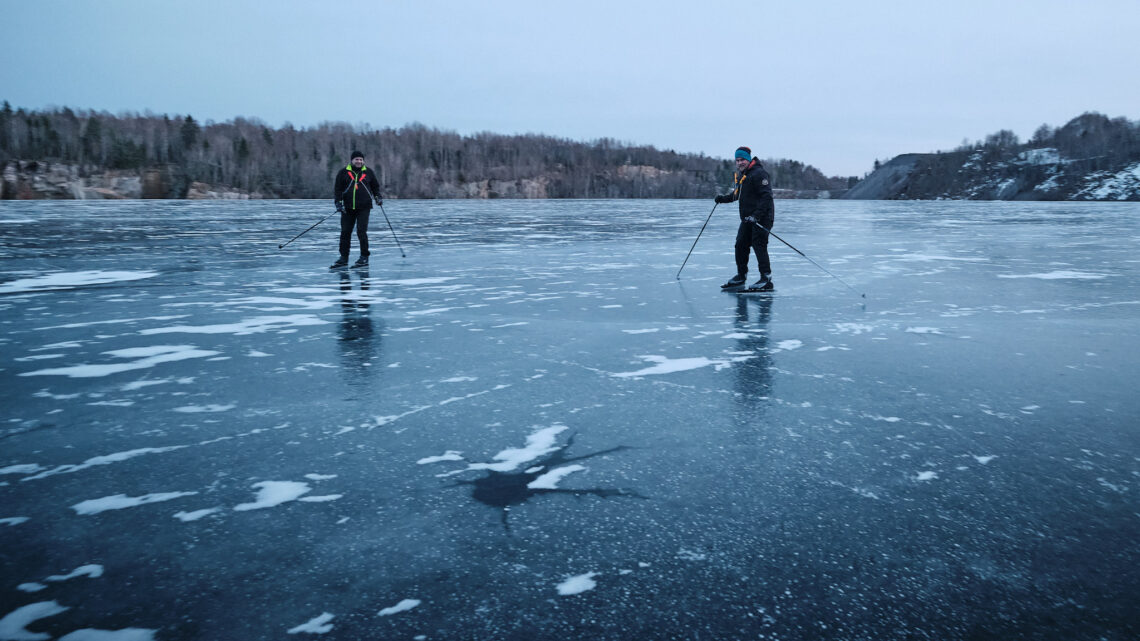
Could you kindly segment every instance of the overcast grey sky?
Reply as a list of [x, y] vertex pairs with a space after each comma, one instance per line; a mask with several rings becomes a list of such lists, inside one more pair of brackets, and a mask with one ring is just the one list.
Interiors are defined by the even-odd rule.
[[761, 157], [790, 158], [814, 165], [830, 175], [863, 175], [876, 159], [949, 148], [1006, 128], [1027, 140], [1041, 123], [1058, 126], [1088, 110], [1140, 120], [1140, 0], [959, 0], [955, 2], [900, 0], [769, 2], [572, 0], [568, 1], [405, 2], [392, 0], [333, 2], [214, 0], [167, 2], [135, 0], [57, 0], [48, 3], [0, 0], [0, 99], [24, 108], [62, 107], [191, 115], [202, 121], [256, 116], [271, 125], [313, 126], [327, 120], [394, 128], [413, 122], [460, 132], [539, 133], [587, 141], [603, 138], [728, 158], [737, 145], [747, 144]]

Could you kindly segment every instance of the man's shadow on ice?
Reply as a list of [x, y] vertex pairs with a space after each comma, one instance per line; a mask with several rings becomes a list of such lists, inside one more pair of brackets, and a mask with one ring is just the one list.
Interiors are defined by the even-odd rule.
[[[488, 470], [486, 476], [472, 481], [459, 481], [447, 487], [473, 486], [472, 496], [481, 503], [501, 510], [501, 520], [506, 531], [511, 532], [508, 518], [511, 507], [522, 504], [537, 496], [556, 494], [564, 494], [573, 496], [622, 497], [645, 499], [649, 498], [630, 490], [615, 488], [565, 489], [544, 486], [542, 482], [535, 483], [543, 476], [556, 471], [567, 464], [632, 448], [628, 446], [619, 446], [576, 457], [567, 457], [566, 452], [573, 444], [575, 436], [571, 435], [564, 446], [554, 453], [534, 461], [524, 472], [504, 472]], [[585, 468], [573, 467], [565, 473], [577, 471]]]
[[367, 269], [355, 271], [358, 281], [358, 288], [354, 288], [352, 276], [346, 269], [339, 272], [341, 297], [340, 301], [342, 317], [338, 325], [338, 344], [344, 369], [350, 374], [370, 375], [375, 368], [379, 350], [374, 323], [371, 317], [370, 279]]

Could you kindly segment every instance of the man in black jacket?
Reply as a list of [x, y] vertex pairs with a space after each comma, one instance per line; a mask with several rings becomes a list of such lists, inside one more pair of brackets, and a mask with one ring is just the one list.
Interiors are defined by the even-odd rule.
[[339, 249], [340, 257], [329, 269], [336, 269], [346, 266], [348, 262], [352, 232], [355, 226], [361, 255], [352, 267], [367, 267], [369, 260], [369, 253], [367, 230], [369, 216], [373, 201], [378, 205], [382, 205], [379, 182], [375, 176], [364, 164], [364, 155], [358, 151], [353, 151], [350, 158], [350, 164], [337, 172], [334, 184], [334, 202], [337, 210], [340, 214], [340, 232]]
[[774, 222], [774, 209], [773, 192], [769, 175], [758, 160], [753, 158], [750, 149], [742, 146], [735, 151], [736, 172], [733, 193], [715, 196], [715, 203], [722, 204], [738, 201], [741, 222], [738, 228], [735, 244], [736, 275], [723, 285], [721, 289], [734, 289], [744, 286], [747, 274], [750, 250], [755, 252], [761, 277], [748, 290], [769, 291], [774, 289], [771, 273], [771, 266], [767, 250], [768, 236]]

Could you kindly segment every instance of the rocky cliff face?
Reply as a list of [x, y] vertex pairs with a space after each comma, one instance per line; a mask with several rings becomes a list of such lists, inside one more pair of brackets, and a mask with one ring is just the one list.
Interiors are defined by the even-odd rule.
[[214, 186], [198, 182], [179, 188], [179, 179], [170, 169], [122, 170], [108, 170], [86, 171], [75, 165], [34, 161], [9, 161], [0, 169], [0, 199], [77, 199], [81, 200], [104, 199], [154, 199], [183, 197], [191, 199], [239, 199], [262, 198], [262, 194], [256, 192], [250, 193], [222, 186]]
[[1030, 144], [1018, 144], [1011, 131], [1005, 136], [996, 135], [974, 148], [931, 154], [906, 154], [893, 158], [854, 186], [842, 197], [849, 199], [960, 199], [987, 200], [1095, 200], [1140, 201], [1140, 125], [1121, 119], [1110, 119], [1098, 114], [1084, 114], [1053, 132], [1044, 127]]
[[1140, 201], [1140, 161], [1103, 168], [1090, 159], [1065, 158], [1054, 148], [1041, 148], [1024, 151], [1007, 161], [987, 161], [984, 153], [908, 154], [896, 157], [858, 183], [842, 197], [848, 199], [873, 199], [896, 200], [919, 199], [1028, 200], [1099, 200]]

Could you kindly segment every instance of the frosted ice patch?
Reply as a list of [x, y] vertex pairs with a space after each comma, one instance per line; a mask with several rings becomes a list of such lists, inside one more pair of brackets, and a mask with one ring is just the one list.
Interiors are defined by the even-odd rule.
[[157, 630], [138, 628], [127, 628], [119, 630], [89, 629], [76, 630], [62, 637], [58, 641], [155, 641], [154, 635]]
[[990, 455], [988, 456], [972, 456], [978, 463], [983, 465], [987, 464], [997, 456]]
[[716, 360], [705, 357], [697, 357], [673, 359], [659, 355], [639, 355], [638, 359], [657, 364], [637, 371], [614, 373], [610, 376], [625, 378], [667, 374], [713, 366], [718, 370], [740, 360], [745, 360], [751, 357], [739, 357], [728, 360]]
[[123, 363], [94, 365], [88, 364], [40, 370], [19, 374], [23, 376], [61, 375], [76, 378], [100, 377], [127, 371], [149, 368], [162, 363], [214, 356], [220, 352], [208, 350], [200, 350], [188, 345], [162, 345], [142, 348], [132, 348], [103, 352], [115, 358], [136, 358], [140, 360]]
[[112, 464], [128, 460], [143, 455], [162, 453], [183, 449], [189, 446], [183, 445], [155, 448], [142, 448], [93, 457], [79, 464], [68, 464], [49, 469], [33, 476], [27, 477], [21, 480], [26, 481], [37, 480], [59, 474], [72, 473], [84, 470], [92, 467]]
[[184, 511], [176, 512], [173, 516], [183, 522], [190, 522], [198, 520], [207, 516], [221, 511], [221, 508], [209, 508], [188, 512]]
[[856, 323], [837, 323], [834, 325], [835, 329], [835, 333], [848, 333], [856, 335], [871, 332], [875, 328], [871, 325]]
[[655, 333], [659, 331], [659, 328], [650, 328], [648, 329], [632, 329], [620, 330], [623, 332], [629, 334], [636, 334]]
[[6, 518], [0, 518], [0, 525], [14, 526], [22, 524], [30, 520], [30, 517], [8, 517]]
[[296, 500], [311, 490], [307, 483], [288, 481], [262, 481], [251, 486], [259, 490], [254, 502], [240, 504], [234, 507], [234, 511], [247, 511], [257, 509], [262, 509], [274, 507], [284, 503]]
[[1062, 270], [1052, 272], [1017, 275], [999, 275], [998, 278], [1017, 279], [1021, 279], [1028, 278], [1050, 280], [1061, 279], [1095, 280], [1107, 278], [1108, 274]]
[[196, 495], [198, 492], [169, 492], [167, 493], [153, 493], [135, 497], [129, 497], [124, 494], [118, 494], [96, 499], [87, 500], [71, 506], [79, 515], [91, 515], [100, 513], [105, 511], [125, 509], [151, 503], [168, 501], [191, 495]]
[[11, 474], [29, 474], [37, 472], [45, 468], [37, 464], [17, 464], [1, 468], [0, 469], [0, 475]]
[[329, 324], [329, 322], [310, 314], [297, 314], [284, 316], [265, 316], [246, 319], [238, 323], [197, 326], [178, 326], [140, 330], [139, 334], [148, 335], [171, 333], [223, 334], [246, 335], [274, 330], [285, 330], [289, 328]]
[[182, 413], [212, 413], [223, 412], [236, 408], [235, 404], [224, 405], [210, 404], [211, 405], [193, 406], [184, 406], [175, 408], [171, 411]]
[[79, 567], [65, 575], [52, 575], [45, 578], [45, 581], [52, 582], [61, 582], [80, 577], [97, 578], [102, 577], [104, 570], [104, 566], [97, 564], [87, 564]]
[[414, 286], [419, 285], [440, 284], [457, 279], [454, 277], [436, 277], [432, 278], [419, 278], [396, 280], [374, 280], [373, 283], [381, 284], [400, 285]]
[[328, 475], [312, 473], [310, 474], [306, 474], [305, 478], [316, 481], [325, 480], [330, 480], [335, 478], [339, 475]]
[[334, 495], [311, 496], [303, 497], [297, 500], [303, 502], [316, 503], [329, 502], [337, 500], [343, 497], [343, 494], [332, 494]]
[[802, 341], [795, 339], [780, 341], [776, 346], [777, 349], [787, 351], [797, 349], [803, 346]]
[[292, 634], [304, 633], [311, 634], [324, 634], [332, 631], [334, 626], [329, 623], [334, 617], [333, 614], [325, 612], [303, 624], [297, 626], [288, 630], [287, 633]]
[[0, 294], [7, 293], [49, 291], [71, 289], [79, 287], [131, 281], [150, 278], [160, 275], [157, 271], [96, 271], [63, 272], [51, 274], [34, 278], [22, 279], [0, 284]]
[[461, 451], [451, 451], [449, 450], [442, 455], [432, 456], [419, 459], [416, 463], [421, 465], [445, 461], [460, 461], [464, 460]]
[[557, 585], [556, 588], [559, 595], [565, 596], [576, 595], [593, 589], [598, 585], [593, 577], [599, 574], [594, 572], [590, 572], [580, 575], [572, 576]]
[[478, 377], [462, 376], [453, 377], [441, 380], [440, 383], [447, 383], [470, 382], [477, 381]]
[[25, 627], [38, 620], [56, 615], [68, 610], [70, 608], [59, 605], [55, 600], [30, 604], [17, 609], [0, 618], [0, 639], [7, 641], [45, 641], [52, 638], [50, 634], [29, 632]]
[[909, 327], [904, 330], [908, 333], [923, 334], [942, 334], [943, 332], [937, 328], [929, 327]]
[[554, 469], [538, 477], [526, 486], [531, 489], [557, 489], [557, 484], [566, 476], [575, 472], [584, 470], [588, 468], [581, 465], [571, 465]]
[[927, 481], [936, 479], [938, 476], [936, 472], [932, 471], [922, 471], [915, 477], [917, 481]]
[[31, 582], [33, 583], [22, 583], [17, 586], [18, 590], [28, 593], [35, 593], [49, 588], [46, 584]]
[[400, 602], [393, 606], [382, 609], [378, 612], [378, 616], [389, 616], [410, 610], [420, 605], [422, 602], [416, 599], [403, 599]]

